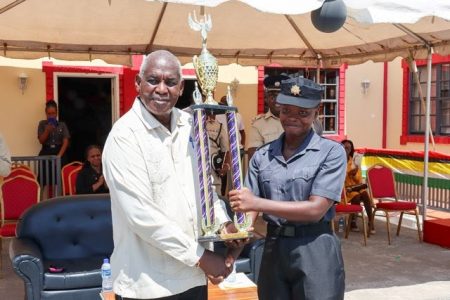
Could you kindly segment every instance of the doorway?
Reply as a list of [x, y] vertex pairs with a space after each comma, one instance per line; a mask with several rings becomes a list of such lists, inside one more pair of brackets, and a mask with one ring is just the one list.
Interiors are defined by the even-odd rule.
[[59, 119], [65, 122], [69, 130], [71, 136], [70, 145], [67, 151], [68, 163], [75, 160], [82, 161], [86, 160], [84, 153], [87, 146], [92, 144], [96, 144], [102, 147], [112, 126], [113, 96], [112, 88], [114, 79], [102, 77], [75, 77], [57, 76], [57, 89], [59, 112]]

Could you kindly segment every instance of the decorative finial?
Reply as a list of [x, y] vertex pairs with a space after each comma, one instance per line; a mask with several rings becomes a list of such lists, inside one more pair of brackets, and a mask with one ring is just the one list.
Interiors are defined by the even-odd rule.
[[195, 31], [200, 31], [202, 36], [202, 46], [205, 50], [206, 48], [207, 36], [207, 32], [211, 30], [212, 26], [211, 16], [205, 14], [201, 20], [199, 22], [197, 19], [195, 11], [193, 13], [193, 20], [190, 13], [188, 19], [189, 27]]

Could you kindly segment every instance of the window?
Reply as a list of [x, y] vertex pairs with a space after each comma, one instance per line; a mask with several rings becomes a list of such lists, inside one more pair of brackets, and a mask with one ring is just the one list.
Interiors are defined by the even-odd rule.
[[[323, 134], [332, 135], [339, 133], [338, 123], [339, 117], [338, 113], [339, 111], [338, 107], [339, 83], [339, 69], [320, 69], [320, 83], [324, 88], [323, 100], [320, 107], [319, 118], [324, 129]], [[314, 81], [317, 73], [316, 69], [306, 68], [291, 68], [269, 67], [264, 67], [264, 76], [271, 76], [278, 75], [282, 73], [290, 75], [294, 74], [297, 76], [303, 76]], [[267, 106], [264, 111], [267, 111]]]
[[[430, 115], [430, 123], [433, 134], [439, 136], [450, 136], [450, 63], [442, 63], [440, 64], [433, 64], [432, 71], [430, 101], [431, 106]], [[419, 86], [414, 79], [413, 74], [411, 74], [410, 81], [409, 114], [409, 134], [424, 134], [425, 130], [425, 103], [421, 100], [419, 92]], [[424, 99], [426, 97], [427, 71], [427, 66], [420, 66], [418, 69], [420, 85]]]

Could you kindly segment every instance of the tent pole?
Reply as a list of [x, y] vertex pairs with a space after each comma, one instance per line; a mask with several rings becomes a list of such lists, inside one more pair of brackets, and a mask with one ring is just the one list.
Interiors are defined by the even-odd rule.
[[[426, 111], [426, 100], [424, 99], [422, 87], [421, 86], [417, 67], [416, 62], [411, 52], [410, 51], [410, 55], [408, 58], [409, 66], [414, 76], [414, 79], [417, 85], [420, 100], [423, 111]], [[435, 144], [434, 137], [430, 126], [429, 129], [430, 139], [433, 147], [433, 151], [435, 151]]]
[[422, 205], [423, 205], [422, 209], [423, 215], [422, 217], [423, 225], [426, 219], [428, 188], [428, 177], [429, 147], [429, 142], [430, 120], [430, 109], [431, 87], [432, 65], [432, 47], [428, 47], [427, 68], [427, 83], [426, 106], [426, 122], [424, 150], [424, 171], [422, 193]]

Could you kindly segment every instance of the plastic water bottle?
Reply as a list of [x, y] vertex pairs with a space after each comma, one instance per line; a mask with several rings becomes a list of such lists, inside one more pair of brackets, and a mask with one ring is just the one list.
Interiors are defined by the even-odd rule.
[[108, 258], [104, 258], [103, 263], [101, 267], [102, 283], [102, 291], [104, 292], [108, 292], [112, 291], [113, 287], [113, 284], [111, 272], [111, 266]]
[[236, 280], [236, 265], [234, 262], [232, 271], [229, 275], [225, 280], [229, 283], [234, 283]]
[[341, 217], [340, 219], [339, 217], [338, 226], [338, 232], [344, 232], [345, 222], [343, 217]]

